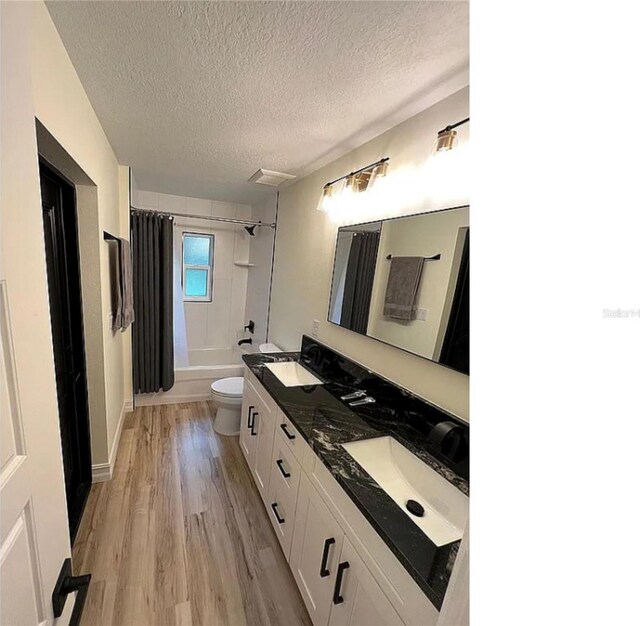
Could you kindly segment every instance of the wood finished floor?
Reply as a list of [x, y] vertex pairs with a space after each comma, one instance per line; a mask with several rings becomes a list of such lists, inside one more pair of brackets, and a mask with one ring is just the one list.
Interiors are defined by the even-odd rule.
[[219, 437], [213, 430], [214, 407], [207, 402], [138, 408], [125, 418], [113, 479], [92, 487], [73, 551], [74, 574], [92, 573], [92, 580], [82, 619], [82, 626], [105, 625], [180, 625], [232, 626], [239, 625], [311, 625], [309, 618], [241, 452], [237, 437]]

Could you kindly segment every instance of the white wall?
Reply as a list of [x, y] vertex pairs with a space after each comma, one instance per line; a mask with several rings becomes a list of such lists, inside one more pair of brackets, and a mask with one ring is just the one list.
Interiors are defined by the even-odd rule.
[[[29, 150], [37, 165], [35, 116], [63, 149], [65, 157], [73, 161], [92, 183], [93, 192], [87, 184], [78, 192], [78, 205], [83, 283], [83, 297], [91, 420], [92, 464], [106, 464], [114, 451], [115, 435], [122, 415], [126, 392], [122, 371], [130, 347], [126, 334], [112, 333], [110, 325], [109, 247], [102, 239], [102, 229], [128, 237], [128, 207], [124, 174], [119, 165], [43, 3], [34, 1], [23, 8], [29, 13], [29, 29], [23, 34], [29, 41], [28, 74], [21, 77], [29, 87], [23, 88], [24, 108], [32, 117], [30, 125], [24, 128], [23, 149]], [[41, 206], [25, 206], [21, 217], [38, 226], [38, 253], [43, 259]], [[32, 187], [39, 193], [38, 171], [25, 173], [21, 182]], [[95, 251], [91, 259], [82, 254], [83, 243]], [[94, 289], [87, 288], [89, 281]]]
[[[255, 229], [255, 234], [250, 243], [250, 261], [253, 265], [248, 272], [247, 293], [245, 315], [247, 322], [252, 319], [255, 323], [255, 331], [252, 337], [254, 350], [267, 340], [267, 330], [273, 247], [275, 232], [272, 228], [260, 227]], [[276, 195], [267, 198], [259, 204], [252, 207], [252, 220], [273, 223], [276, 219]]]
[[8, 303], [13, 329], [13, 345], [21, 397], [21, 408], [31, 461], [29, 467], [35, 528], [39, 546], [46, 546], [46, 557], [40, 563], [47, 615], [41, 616], [52, 620], [50, 596], [63, 559], [70, 555], [69, 537], [62, 529], [68, 528], [66, 512], [44, 246], [35, 119], [38, 118], [95, 184], [97, 220], [94, 246], [99, 252], [99, 262], [96, 267], [101, 298], [96, 320], [85, 315], [85, 324], [97, 328], [106, 373], [117, 372], [113, 380], [102, 379], [101, 402], [104, 406], [106, 423], [97, 431], [92, 423], [92, 463], [106, 462], [113, 445], [107, 434], [118, 421], [124, 400], [122, 371], [126, 339], [121, 335], [112, 335], [108, 325], [109, 305], [108, 252], [98, 230], [103, 228], [125, 236], [122, 227], [125, 207], [121, 206], [118, 164], [43, 3], [39, 2], [2, 2], [0, 6], [2, 28], [1, 123], [1, 244], [2, 278], [7, 281]]
[[[326, 322], [331, 282], [332, 265], [338, 225], [463, 205], [469, 202], [466, 168], [468, 125], [459, 128], [460, 147], [448, 154], [430, 157], [438, 130], [469, 115], [469, 91], [466, 87], [280, 192], [270, 324], [270, 340], [287, 349], [298, 349], [302, 333], [311, 334], [313, 319], [320, 320], [319, 339], [349, 357], [423, 397], [468, 420], [469, 377]], [[316, 210], [324, 183], [386, 156], [390, 158], [390, 175], [406, 182], [384, 206], [360, 206], [358, 210], [334, 219]]]
[[[180, 274], [182, 232], [195, 232], [215, 235], [214, 252], [213, 293], [212, 302], [181, 302], [181, 292], [174, 290], [174, 296], [177, 300], [176, 307], [183, 307], [186, 330], [187, 350], [215, 348], [225, 348], [236, 346], [245, 322], [245, 304], [249, 268], [236, 266], [234, 262], [248, 262], [250, 255], [250, 236], [241, 226], [219, 222], [182, 218], [174, 218], [174, 274]], [[135, 190], [132, 203], [138, 208], [249, 220], [251, 216], [251, 207], [247, 205], [171, 195], [144, 190]], [[175, 338], [179, 341], [180, 329], [175, 329]], [[176, 354], [180, 352], [182, 347], [177, 345]]]

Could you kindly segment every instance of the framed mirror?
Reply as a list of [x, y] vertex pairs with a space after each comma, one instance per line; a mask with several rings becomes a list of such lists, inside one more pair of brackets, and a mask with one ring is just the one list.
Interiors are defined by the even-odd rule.
[[467, 374], [469, 369], [469, 206], [463, 206], [444, 210], [345, 226], [338, 229], [329, 306], [328, 321], [340, 326]]

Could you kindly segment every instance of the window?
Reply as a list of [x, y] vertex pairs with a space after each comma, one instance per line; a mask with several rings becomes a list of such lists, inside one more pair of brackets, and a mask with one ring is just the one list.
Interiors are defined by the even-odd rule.
[[183, 233], [182, 240], [182, 272], [183, 300], [193, 302], [212, 302], [212, 279], [213, 263], [214, 235], [191, 233]]

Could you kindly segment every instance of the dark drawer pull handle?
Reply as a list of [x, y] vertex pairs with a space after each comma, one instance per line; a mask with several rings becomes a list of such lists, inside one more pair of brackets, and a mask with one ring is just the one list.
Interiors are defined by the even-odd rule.
[[277, 509], [277, 503], [273, 503], [272, 502], [271, 507], [279, 524], [283, 524], [285, 521], [285, 519], [280, 517], [278, 512]]
[[290, 433], [287, 428], [287, 424], [283, 422], [280, 426], [280, 427], [285, 434], [289, 440], [291, 440], [295, 439], [295, 435]]
[[349, 563], [350, 562], [346, 561], [339, 564], [338, 567], [336, 581], [334, 589], [333, 599], [333, 603], [337, 605], [343, 603], [344, 599], [341, 594], [341, 590], [344, 571], [350, 567]]
[[252, 415], [252, 411], [253, 411], [255, 407], [252, 405], [248, 407], [248, 413], [247, 428], [251, 429], [252, 427], [252, 423], [251, 419]]
[[284, 469], [283, 464], [283, 460], [279, 458], [276, 462], [276, 463], [281, 473], [284, 478], [288, 478], [292, 475]]
[[253, 420], [250, 427], [251, 431], [250, 433], [252, 437], [258, 434], [255, 430], [256, 422], [255, 424], [255, 419], [259, 414], [258, 412], [254, 412], [253, 415]]
[[329, 550], [331, 545], [335, 544], [335, 538], [327, 538], [324, 543], [320, 572], [320, 577], [325, 577], [330, 575], [330, 571], [327, 567], [327, 563], [329, 555]]

